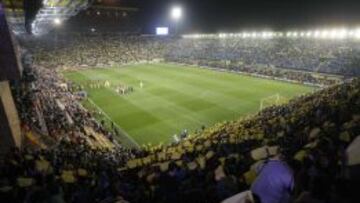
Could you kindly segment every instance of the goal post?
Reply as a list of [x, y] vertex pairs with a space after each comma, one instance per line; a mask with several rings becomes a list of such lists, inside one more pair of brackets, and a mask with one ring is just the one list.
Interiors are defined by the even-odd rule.
[[275, 106], [283, 104], [287, 102], [288, 101], [285, 97], [281, 96], [278, 92], [277, 94], [269, 96], [270, 97], [266, 97], [260, 100], [260, 108], [258, 109], [262, 110], [270, 106]]

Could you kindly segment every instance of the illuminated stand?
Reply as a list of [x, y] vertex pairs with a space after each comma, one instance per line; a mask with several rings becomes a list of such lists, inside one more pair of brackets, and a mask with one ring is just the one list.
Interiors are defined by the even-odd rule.
[[230, 33], [208, 34], [189, 34], [181, 36], [184, 38], [198, 39], [207, 38], [230, 38], [263, 39], [283, 38], [294, 39], [316, 39], [331, 40], [354, 39], [360, 39], [360, 28], [351, 29], [341, 28], [334, 28], [332, 29], [313, 30], [301, 31], [275, 32], [271, 31], [251, 31], [253, 32], [246, 31], [238, 33]]

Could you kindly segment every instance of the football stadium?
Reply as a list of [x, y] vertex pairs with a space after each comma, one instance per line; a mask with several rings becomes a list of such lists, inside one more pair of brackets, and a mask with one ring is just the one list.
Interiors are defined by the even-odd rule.
[[[282, 102], [286, 102], [287, 99], [311, 91], [312, 87], [290, 84], [230, 73], [220, 73], [216, 71], [203, 69], [187, 66], [163, 64], [135, 65], [103, 69], [79, 70], [64, 73], [66, 77], [80, 85], [84, 86], [88, 94], [88, 104], [102, 113], [107, 118], [109, 122], [113, 122], [129, 135], [138, 145], [157, 144], [161, 143], [168, 144], [175, 140], [173, 135], [181, 134], [185, 131], [193, 132], [202, 126], [209, 126], [221, 121], [235, 119], [247, 114], [257, 112], [262, 105], [268, 106]], [[122, 85], [132, 87], [134, 92], [119, 92], [118, 88]], [[95, 87], [96, 81], [100, 81], [100, 87]], [[255, 93], [250, 91], [254, 87], [258, 89]], [[107, 81], [109, 82], [108, 87], [103, 86]]]
[[356, 3], [350, 5], [340, 2], [335, 5], [306, 1], [302, 5], [276, 0], [270, 5], [263, 0], [251, 2], [188, 1], [122, 0], [0, 0], [0, 202], [63, 203], [195, 202], [250, 203], [345, 203], [360, 202], [357, 191], [360, 186], [360, 20]]

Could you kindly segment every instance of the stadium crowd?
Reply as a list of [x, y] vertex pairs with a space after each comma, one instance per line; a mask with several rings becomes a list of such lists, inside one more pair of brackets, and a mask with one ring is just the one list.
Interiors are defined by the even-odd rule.
[[336, 80], [315, 76], [302, 70], [352, 76], [360, 75], [356, 66], [357, 44], [332, 42], [327, 44], [297, 40], [279, 42], [275, 40], [197, 39], [176, 39], [138, 36], [90, 35], [57, 36], [51, 39], [44, 38], [22, 41], [23, 45], [29, 47], [35, 58], [35, 65], [25, 63], [23, 81], [12, 85], [23, 129], [31, 143], [21, 150], [15, 148], [0, 161], [0, 202], [197, 202], [260, 202], [264, 203], [287, 202], [358, 202], [356, 190], [360, 185], [358, 150], [360, 146], [360, 79], [355, 79], [292, 100], [286, 104], [267, 108], [254, 115], [201, 129], [188, 135], [180, 141], [167, 146], [155, 146], [138, 150], [125, 148], [113, 138], [116, 130], [105, 128], [103, 122], [97, 122], [93, 112], [82, 107], [75, 92], [82, 89], [63, 79], [57, 67], [102, 66], [150, 61], [156, 59], [232, 70], [311, 83], [334, 84]]
[[301, 38], [285, 38], [263, 39], [251, 39], [233, 38], [216, 38], [194, 39], [185, 38], [176, 41], [175, 48], [169, 49], [168, 57], [178, 59], [182, 59], [186, 61], [199, 61], [201, 62], [208, 61], [212, 62], [217, 61], [228, 61], [234, 66], [249, 66], [272, 67], [283, 68], [293, 70], [302, 70], [312, 72], [316, 72], [342, 75], [347, 76], [356, 76], [360, 75], [359, 69], [357, 68], [360, 62], [358, 56], [360, 51], [358, 42], [351, 40], [325, 40]]
[[36, 62], [45, 67], [53, 67], [106, 66], [153, 61], [158, 60], [219, 68], [234, 71], [240, 71], [246, 73], [307, 83], [329, 85], [338, 83], [341, 79], [360, 75], [358, 67], [360, 61], [358, 57], [359, 50], [358, 43], [348, 40], [335, 40], [293, 39], [282, 38], [278, 39], [259, 39], [223, 38], [196, 39], [129, 35], [97, 34], [90, 33], [82, 35], [74, 34], [49, 36], [39, 39], [37, 38], [22, 40], [22, 44], [30, 49], [34, 54]]
[[99, 67], [140, 62], [163, 58], [164, 53], [166, 46], [167, 38], [158, 38], [150, 36], [145, 36], [127, 35], [121, 34], [117, 35], [111, 34], [89, 34], [66, 34], [54, 36], [49, 36], [39, 39], [35, 38], [22, 40], [23, 45], [30, 48], [29, 49], [34, 55], [35, 62], [38, 64], [48, 68], [61, 67], [100, 66]]
[[[251, 117], [219, 124], [202, 130], [195, 135], [191, 135], [180, 143], [169, 146], [159, 146], [126, 155], [134, 158], [129, 160], [120, 158], [125, 156], [123, 150], [104, 151], [81, 144], [74, 145], [71, 141], [63, 139], [50, 149], [27, 149], [20, 151], [15, 149], [7, 155], [0, 165], [0, 198], [6, 202], [184, 202], [218, 202], [237, 194], [246, 191], [251, 202], [356, 202], [357, 198], [356, 190], [359, 182], [358, 170], [359, 164], [356, 153], [351, 150], [359, 148], [360, 122], [360, 83], [358, 79], [351, 82], [325, 89], [315, 93], [292, 100], [289, 104], [268, 108]], [[59, 118], [58, 123], [67, 122]]]
[[[350, 165], [359, 167], [359, 163], [354, 163], [349, 157], [359, 156], [356, 152], [352, 154], [346, 154], [346, 148], [360, 133], [359, 105], [360, 101], [359, 79], [351, 83], [333, 87], [314, 94], [296, 99], [286, 105], [266, 109], [255, 116], [236, 121], [223, 123], [203, 131], [174, 146], [154, 148], [149, 150], [140, 158], [129, 161], [126, 167], [133, 168], [130, 172], [139, 176], [149, 186], [147, 194], [149, 199], [141, 199], [136, 201], [175, 202], [213, 202], [218, 202], [241, 191], [251, 188], [252, 192], [259, 197], [262, 202], [356, 202], [357, 198], [355, 190], [359, 185], [359, 178], [358, 174], [347, 179], [345, 175]], [[269, 163], [285, 163], [292, 168], [291, 177], [283, 178], [282, 170], [275, 169]], [[264, 178], [262, 174], [266, 170], [273, 171]], [[289, 199], [282, 199], [287, 193]]]
[[[103, 122], [98, 122], [93, 116], [96, 112], [85, 109], [80, 102], [81, 97], [74, 93], [81, 88], [65, 80], [58, 72], [58, 70], [45, 68], [38, 66], [35, 67], [30, 63], [24, 65], [24, 74], [21, 81], [17, 84], [13, 84], [13, 91], [16, 96], [15, 99], [24, 131], [26, 135], [35, 141], [45, 140], [45, 144], [52, 145], [62, 141], [69, 142], [75, 144], [85, 145], [92, 148], [103, 148], [109, 150], [116, 149], [122, 151], [125, 158], [128, 150], [122, 147], [114, 137], [119, 133], [117, 130], [104, 127]], [[36, 139], [37, 136], [44, 139]]]

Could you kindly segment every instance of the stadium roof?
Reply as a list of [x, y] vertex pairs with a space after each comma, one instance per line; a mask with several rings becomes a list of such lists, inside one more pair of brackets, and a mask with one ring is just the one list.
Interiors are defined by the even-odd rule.
[[48, 32], [52, 27], [69, 18], [75, 15], [80, 11], [87, 8], [91, 4], [93, 0], [2, 0], [6, 10], [7, 19], [10, 25], [12, 30], [17, 34], [21, 34], [26, 32], [31, 32], [35, 34], [40, 34]]
[[81, 10], [88, 8], [92, 1], [93, 0], [43, 0], [42, 3], [43, 5], [37, 13], [34, 20], [31, 24], [31, 29], [33, 34], [40, 34], [45, 33], [58, 24], [77, 14]]
[[38, 35], [46, 33], [53, 29], [53, 28], [62, 24], [63, 22], [76, 15], [81, 11], [90, 7], [101, 10], [103, 9], [107, 10], [122, 11], [137, 11], [138, 9], [125, 1], [117, 2], [119, 1], [100, 0], [94, 1], [96, 0], [25, 0], [4, 0], [3, 3], [5, 5], [7, 18], [12, 30], [17, 34], [21, 34], [26, 32]]
[[16, 33], [24, 33], [25, 31], [25, 26], [24, 28], [25, 21], [23, 5], [23, 1], [21, 0], [3, 0], [3, 2], [2, 2], [5, 8], [5, 13], [7, 17], [7, 20], [9, 24], [11, 29]]
[[[307, 28], [313, 25], [320, 27], [321, 25], [330, 26], [355, 26], [359, 25], [360, 15], [358, 11], [360, 7], [360, 2], [356, 1], [350, 4], [340, 1], [336, 3], [326, 3], [313, 0], [305, 0], [300, 4], [289, 1], [275, 0], [270, 3], [266, 0], [250, 1], [226, 1], [208, 0], [205, 5], [202, 1], [179, 1], [186, 12], [186, 19], [179, 26], [182, 32], [187, 32], [214, 33], [219, 31], [226, 32], [237, 32], [240, 27], [251, 29], [260, 27], [281, 30], [303, 28]], [[105, 9], [134, 11], [141, 7], [141, 22], [148, 31], [147, 33], [151, 33], [157, 25], [170, 25], [166, 16], [166, 12], [174, 1], [160, 0], [2, 0], [3, 4], [11, 12], [7, 12], [8, 20], [11, 27], [17, 34], [25, 31], [23, 24], [27, 24], [27, 31], [36, 34], [45, 33], [90, 6], [96, 9]], [[29, 18], [27, 6], [33, 13]]]

